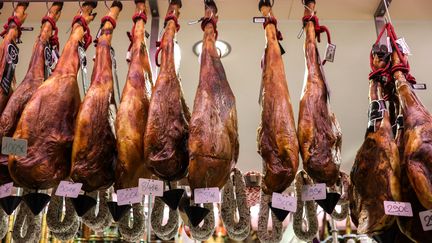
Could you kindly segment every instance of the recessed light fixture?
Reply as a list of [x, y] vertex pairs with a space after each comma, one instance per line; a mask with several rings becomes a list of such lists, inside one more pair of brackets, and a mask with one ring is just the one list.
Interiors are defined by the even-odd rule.
[[[219, 53], [222, 58], [230, 54], [231, 50], [231, 46], [226, 42], [221, 40], [217, 40], [216, 43], [216, 47]], [[202, 51], [203, 42], [202, 41], [198, 41], [200, 42], [195, 43], [193, 47], [193, 52], [199, 57]]]

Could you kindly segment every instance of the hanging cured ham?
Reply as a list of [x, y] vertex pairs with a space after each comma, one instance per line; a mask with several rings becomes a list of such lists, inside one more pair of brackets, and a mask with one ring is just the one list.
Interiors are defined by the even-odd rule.
[[[351, 181], [350, 198], [351, 216], [354, 223], [357, 227], [358, 232], [362, 234], [378, 234], [390, 228], [395, 221], [395, 217], [390, 215], [386, 215], [384, 209], [384, 201], [399, 201], [400, 197], [400, 187], [399, 182], [400, 170], [399, 153], [398, 148], [393, 137], [389, 114], [383, 96], [383, 90], [381, 82], [386, 75], [386, 61], [379, 58], [377, 53], [374, 53], [372, 67], [374, 71], [370, 76], [369, 93], [369, 100], [370, 104], [369, 113], [369, 121], [365, 139], [361, 147], [358, 151], [350, 175]], [[377, 70], [384, 70], [380, 72], [374, 72]]]
[[17, 139], [26, 139], [28, 144], [27, 156], [9, 156], [9, 171], [14, 181], [23, 187], [38, 189], [52, 188], [69, 175], [70, 170], [72, 143], [73, 142], [75, 121], [80, 104], [80, 96], [77, 81], [77, 73], [80, 65], [79, 60], [79, 48], [85, 49], [92, 43], [88, 23], [94, 19], [94, 14], [90, 13], [96, 6], [96, 2], [85, 2], [73, 21], [71, 33], [53, 74], [35, 92], [23, 111], [13, 137]]
[[194, 107], [190, 124], [189, 151], [190, 160], [189, 163], [189, 173], [188, 178], [191, 189], [198, 188], [213, 187], [217, 187], [221, 188], [225, 185], [228, 178], [237, 161], [239, 153], [239, 147], [237, 125], [237, 115], [234, 95], [230, 87], [218, 52], [215, 44], [217, 37], [217, 8], [213, 1], [206, 1], [205, 14], [201, 26], [204, 32], [202, 53], [201, 54], [201, 61], [199, 85], [195, 96]]
[[[23, 110], [28, 101], [36, 90], [50, 73], [52, 67], [46, 67], [47, 62], [49, 66], [52, 61], [47, 59], [45, 54], [51, 55], [52, 51], [58, 52], [59, 47], [57, 34], [58, 30], [56, 26], [56, 22], [59, 18], [62, 10], [63, 3], [58, 2], [53, 3], [47, 14], [42, 20], [42, 26], [39, 34], [33, 47], [33, 52], [27, 73], [24, 79], [13, 93], [10, 98], [0, 118], [0, 138], [13, 136], [16, 126]], [[0, 184], [4, 184], [12, 181], [9, 175], [8, 168], [8, 155], [0, 155]]]
[[189, 160], [187, 146], [189, 127], [190, 114], [183, 97], [183, 93], [179, 77], [176, 72], [174, 56], [174, 48], [175, 36], [181, 27], [178, 23], [179, 11], [181, 7], [181, 0], [171, 0], [169, 6], [165, 20], [165, 28], [158, 52], [161, 58], [159, 74], [153, 90], [149, 108], [147, 124], [144, 142], [144, 146], [146, 165], [154, 174], [165, 180], [169, 181], [178, 180], [186, 175]]
[[261, 124], [258, 130], [258, 151], [263, 159], [264, 177], [262, 188], [267, 195], [273, 192], [283, 192], [292, 182], [297, 172], [299, 160], [299, 149], [293, 111], [288, 88], [279, 40], [283, 40], [280, 32], [277, 28], [277, 20], [272, 14], [270, 6], [264, 5], [259, 9], [266, 18], [264, 26], [267, 43], [263, 64], [261, 106], [262, 104]]
[[[418, 199], [425, 209], [432, 209], [432, 151], [430, 148], [432, 145], [432, 116], [416, 95], [411, 86], [410, 82], [415, 83], [415, 81], [409, 73], [403, 73], [409, 70], [409, 65], [405, 56], [397, 47], [393, 54], [392, 59], [393, 65], [392, 69], [403, 117], [404, 131], [403, 142], [404, 146], [403, 161], [410, 182], [412, 187], [416, 193]], [[397, 39], [395, 33], [393, 39]]]
[[151, 172], [145, 167], [144, 152], [144, 137], [151, 94], [152, 82], [152, 75], [150, 63], [145, 40], [145, 26], [147, 19], [145, 1], [137, 1], [136, 8], [133, 18], [134, 24], [131, 35], [131, 42], [130, 51], [131, 57], [128, 75], [117, 114], [116, 119], [116, 129], [118, 157], [115, 174], [115, 185], [117, 189], [136, 187], [139, 178], [151, 178]]
[[13, 91], [15, 83], [15, 68], [19, 60], [18, 56], [19, 52], [17, 45], [20, 41], [22, 30], [22, 26], [27, 16], [26, 10], [29, 4], [25, 2], [19, 2], [15, 8], [12, 16], [7, 19], [7, 23], [4, 25], [4, 30], [0, 34], [0, 36], [4, 38], [0, 46], [0, 79], [1, 77], [0, 86], [0, 113], [2, 113]]
[[300, 151], [303, 161], [303, 167], [315, 182], [326, 183], [329, 187], [337, 181], [339, 173], [339, 169], [341, 161], [341, 148], [342, 136], [339, 124], [331, 110], [328, 98], [329, 96], [329, 89], [322, 68], [320, 59], [318, 54], [316, 38], [319, 40], [320, 33], [326, 28], [319, 26], [318, 18], [314, 14], [315, 4], [315, 0], [307, 0], [305, 3], [307, 7], [303, 18], [304, 24], [304, 30], [306, 34], [305, 49], [306, 68], [305, 81], [300, 102], [298, 129], [298, 136]]
[[114, 181], [114, 171], [116, 159], [116, 143], [114, 134], [109, 121], [110, 115], [110, 105], [114, 103], [114, 86], [111, 53], [111, 43], [113, 31], [116, 26], [116, 21], [119, 14], [122, 9], [122, 4], [118, 1], [114, 1], [107, 15], [102, 18], [101, 24], [100, 35], [96, 41], [96, 57], [93, 69], [91, 84], [81, 105], [77, 116], [72, 151], [72, 156], [71, 179], [75, 182], [83, 183], [82, 190], [89, 192], [96, 190], [105, 189], [112, 185]]

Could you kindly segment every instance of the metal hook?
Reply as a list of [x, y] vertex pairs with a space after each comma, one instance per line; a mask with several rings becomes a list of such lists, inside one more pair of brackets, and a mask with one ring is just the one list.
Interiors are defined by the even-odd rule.
[[110, 7], [108, 5], [106, 0], [104, 0], [104, 3], [107, 9], [110, 10]]

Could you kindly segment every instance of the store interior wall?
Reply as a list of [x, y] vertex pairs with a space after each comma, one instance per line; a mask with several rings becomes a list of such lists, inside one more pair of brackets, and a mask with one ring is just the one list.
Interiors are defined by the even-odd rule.
[[[331, 31], [333, 41], [337, 46], [335, 62], [325, 65], [326, 76], [331, 88], [331, 106], [339, 121], [343, 131], [342, 166], [343, 171], [350, 171], [355, 155], [363, 140], [367, 123], [369, 58], [369, 51], [376, 38], [375, 26], [373, 20], [335, 20], [327, 21], [322, 19], [321, 24], [327, 25]], [[240, 155], [237, 166], [243, 171], [262, 171], [261, 157], [257, 154], [256, 130], [260, 122], [260, 108], [258, 100], [261, 78], [260, 62], [265, 45], [264, 31], [261, 24], [252, 24], [250, 20], [233, 20], [225, 21], [221, 19], [218, 26], [220, 39], [228, 42], [233, 47], [230, 55], [222, 59], [228, 79], [236, 97], [240, 139]], [[412, 73], [419, 82], [428, 84], [430, 90], [416, 92], [428, 109], [432, 110], [432, 79], [430, 73], [432, 65], [432, 46], [430, 41], [432, 37], [432, 21], [393, 21], [399, 36], [405, 37], [413, 53], [410, 59]], [[283, 57], [292, 103], [297, 120], [299, 101], [303, 84], [305, 66], [303, 52], [303, 39], [296, 39], [302, 22], [291, 20], [279, 20], [279, 27], [284, 37], [282, 44], [287, 53]], [[193, 45], [203, 37], [200, 25], [189, 25], [183, 19], [178, 39], [182, 52], [180, 74], [187, 103], [192, 111], [194, 97], [198, 83], [199, 69], [198, 57], [192, 52]], [[121, 88], [123, 88], [128, 68], [125, 58], [129, 42], [125, 32], [133, 27], [129, 16], [121, 16], [114, 33], [112, 44], [117, 53], [118, 73]], [[40, 22], [30, 21], [24, 25], [36, 27], [34, 32], [23, 32], [22, 39], [23, 43], [19, 45], [20, 51], [19, 62], [16, 72], [17, 82], [21, 81], [26, 73], [32, 51], [32, 47], [39, 30]], [[61, 47], [62, 49], [69, 35], [70, 19], [61, 19], [58, 24]], [[87, 51], [89, 78], [92, 71], [95, 49], [92, 44]], [[90, 27], [94, 36], [97, 32], [100, 22], [101, 12]], [[6, 16], [1, 14], [0, 22], [5, 22]], [[323, 56], [325, 43], [319, 47]], [[150, 22], [146, 26], [149, 30]]]

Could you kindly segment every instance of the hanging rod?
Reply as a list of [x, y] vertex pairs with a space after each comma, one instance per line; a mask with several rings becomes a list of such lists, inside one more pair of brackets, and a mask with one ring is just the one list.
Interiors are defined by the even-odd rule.
[[[39, 2], [43, 3], [50, 2], [73, 2], [77, 3], [79, 1], [75, 0], [2, 0], [2, 2], [31, 2], [29, 3], [35, 2]], [[135, 0], [120, 0], [121, 2], [125, 2], [127, 1], [131, 2]], [[92, 1], [97, 1], [102, 2], [106, 0], [89, 0]], [[83, 0], [80, 2], [84, 2], [86, 0]]]

